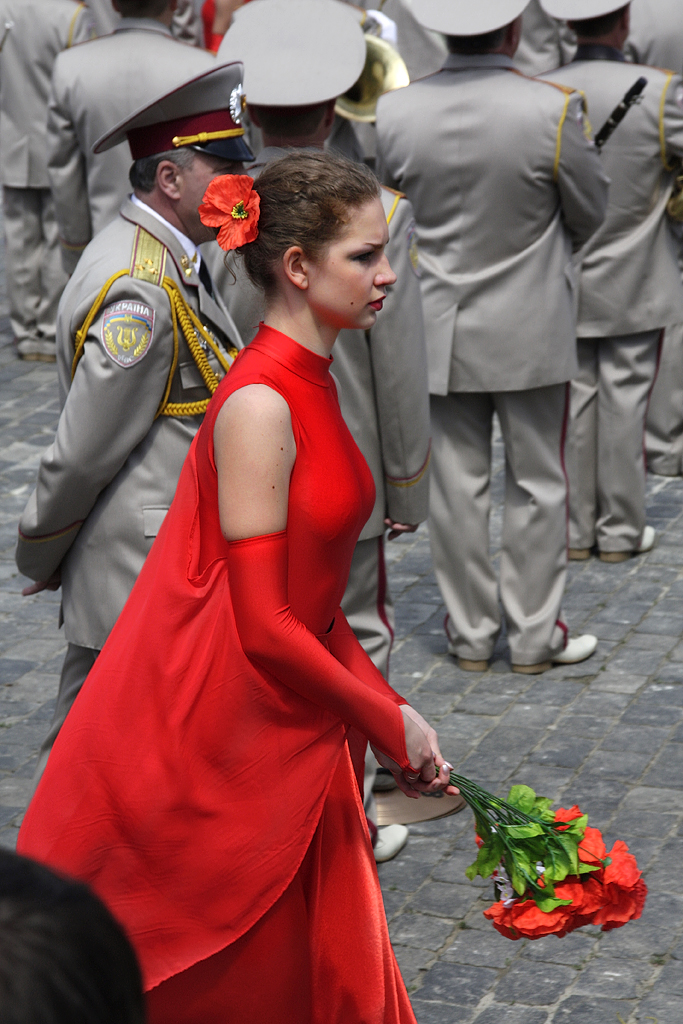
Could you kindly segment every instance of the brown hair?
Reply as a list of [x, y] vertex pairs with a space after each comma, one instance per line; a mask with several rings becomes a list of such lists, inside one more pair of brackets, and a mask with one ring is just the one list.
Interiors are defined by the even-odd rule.
[[331, 243], [337, 239], [350, 219], [350, 211], [380, 196], [379, 182], [366, 166], [326, 152], [299, 150], [274, 161], [266, 167], [253, 186], [260, 197], [259, 233], [256, 239], [236, 250], [243, 258], [246, 271], [252, 282], [267, 293], [275, 287], [275, 269], [285, 252], [292, 246], [298, 245], [310, 259], [320, 260]]
[[606, 14], [593, 18], [577, 20], [573, 19], [569, 21], [569, 25], [573, 29], [577, 36], [585, 38], [596, 38], [609, 33], [617, 26], [622, 16], [629, 5], [627, 4], [617, 10], [609, 12]]

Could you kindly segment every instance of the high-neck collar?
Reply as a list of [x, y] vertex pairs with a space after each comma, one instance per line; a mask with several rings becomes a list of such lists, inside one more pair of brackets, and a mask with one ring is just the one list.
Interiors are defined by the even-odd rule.
[[510, 69], [514, 66], [511, 57], [501, 53], [467, 54], [450, 53], [442, 66], [442, 70], [454, 70], [461, 71], [479, 69]]
[[257, 348], [299, 376], [314, 384], [329, 388], [330, 380], [329, 372], [333, 359], [322, 356], [305, 347], [288, 336], [261, 322], [257, 334], [246, 350]]
[[596, 60], [608, 60], [620, 62], [625, 62], [626, 59], [622, 51], [614, 47], [601, 44], [580, 44], [577, 49], [576, 54], [572, 62]]

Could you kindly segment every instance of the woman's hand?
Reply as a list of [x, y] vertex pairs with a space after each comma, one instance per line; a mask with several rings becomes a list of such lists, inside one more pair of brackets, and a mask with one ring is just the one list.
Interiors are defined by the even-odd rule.
[[410, 705], [400, 705], [403, 714], [407, 754], [411, 766], [403, 773], [395, 761], [373, 747], [373, 751], [380, 764], [392, 772], [400, 789], [409, 797], [416, 798], [422, 793], [431, 793], [442, 790], [451, 795], [457, 795], [459, 790], [448, 782], [452, 767], [441, 755], [435, 730]]

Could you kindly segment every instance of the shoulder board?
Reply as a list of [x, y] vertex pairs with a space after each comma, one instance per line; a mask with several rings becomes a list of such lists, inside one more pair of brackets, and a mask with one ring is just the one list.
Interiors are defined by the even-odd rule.
[[136, 228], [131, 256], [130, 271], [130, 276], [137, 279], [160, 285], [164, 277], [167, 248], [162, 243], [138, 224]]
[[551, 86], [567, 95], [571, 94], [577, 91], [575, 88], [551, 81], [547, 79], [530, 76], [513, 67], [508, 69], [513, 72], [513, 73], [530, 81], [538, 82], [540, 84]]
[[381, 185], [382, 190], [390, 193], [395, 196], [397, 196], [400, 198], [405, 198], [405, 193], [398, 190], [393, 189], [385, 185]]

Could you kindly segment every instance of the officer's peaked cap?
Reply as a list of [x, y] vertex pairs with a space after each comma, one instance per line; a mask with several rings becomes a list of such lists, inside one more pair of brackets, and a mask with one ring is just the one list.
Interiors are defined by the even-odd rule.
[[528, 4], [528, 0], [413, 0], [412, 11], [417, 20], [424, 26], [435, 31], [454, 36], [474, 36], [494, 31], [507, 25], [518, 17]]
[[619, 3], [614, 0], [541, 0], [541, 4], [545, 11], [553, 17], [570, 21], [586, 20], [603, 16], [618, 10], [626, 5], [627, 0]]
[[264, 106], [295, 107], [321, 103], [343, 94], [358, 80], [365, 64], [366, 46], [358, 12], [338, 0], [253, 0], [235, 11], [234, 21], [219, 47], [218, 60], [241, 60], [244, 65], [244, 88], [249, 103]]
[[141, 108], [115, 126], [98, 140], [93, 148], [94, 153], [103, 152], [128, 139], [133, 160], [184, 147], [189, 147], [232, 161], [252, 161], [254, 157], [244, 138], [242, 119], [244, 104], [244, 94], [242, 86], [243, 68], [239, 62], [219, 65], [193, 78]]

